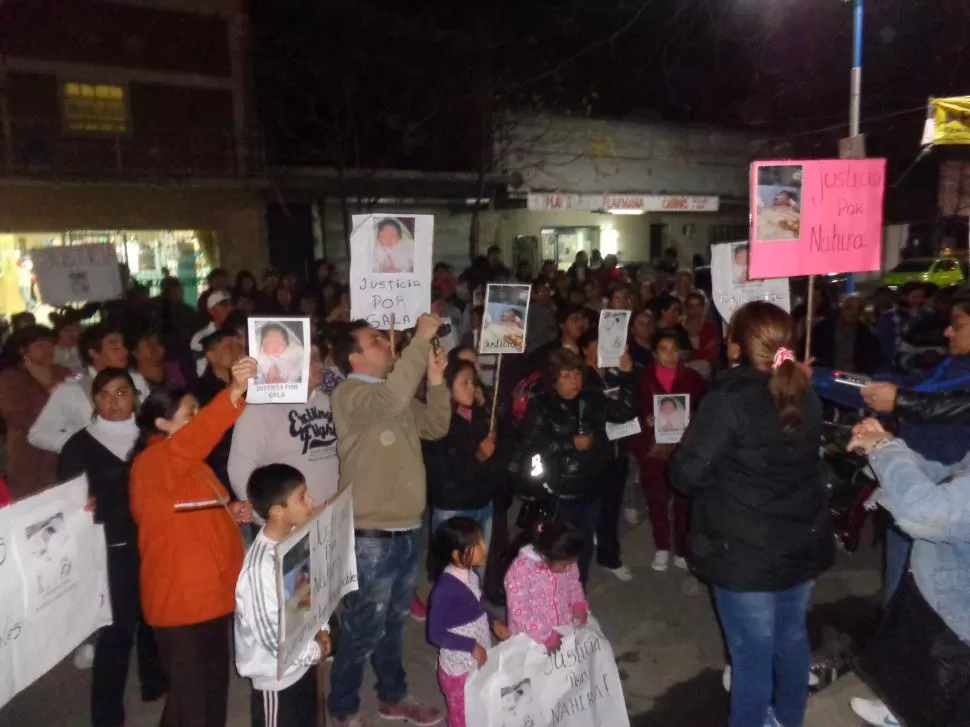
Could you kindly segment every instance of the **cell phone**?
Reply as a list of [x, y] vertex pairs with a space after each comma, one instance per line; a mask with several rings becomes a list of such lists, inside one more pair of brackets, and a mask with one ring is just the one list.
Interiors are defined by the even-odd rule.
[[840, 372], [834, 372], [833, 376], [836, 383], [854, 387], [860, 389], [868, 387], [872, 384], [872, 378], [862, 375]]

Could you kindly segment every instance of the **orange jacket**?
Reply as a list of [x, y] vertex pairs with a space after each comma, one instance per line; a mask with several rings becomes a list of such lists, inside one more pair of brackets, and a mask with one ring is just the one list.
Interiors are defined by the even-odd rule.
[[172, 437], [155, 439], [134, 461], [130, 481], [131, 510], [138, 527], [141, 562], [140, 578], [142, 606], [147, 624], [156, 627], [184, 626], [208, 621], [234, 612], [234, 588], [245, 556], [239, 529], [226, 509], [220, 506], [176, 512], [175, 503], [228, 499], [228, 493], [204, 460], [243, 411], [245, 405], [233, 406], [228, 391], [223, 391]]

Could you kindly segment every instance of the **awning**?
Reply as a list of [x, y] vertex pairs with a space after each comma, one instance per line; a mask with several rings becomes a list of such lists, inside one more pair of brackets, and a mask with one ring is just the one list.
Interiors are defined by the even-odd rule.
[[640, 194], [591, 194], [529, 193], [527, 199], [527, 209], [534, 211], [576, 211], [634, 213], [657, 212], [718, 212], [720, 199], [716, 196]]

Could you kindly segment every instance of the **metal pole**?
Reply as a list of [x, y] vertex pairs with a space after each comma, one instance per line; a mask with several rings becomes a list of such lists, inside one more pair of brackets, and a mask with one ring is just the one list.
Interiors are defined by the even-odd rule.
[[[861, 95], [862, 75], [863, 6], [865, 0], [853, 0], [853, 50], [850, 86], [850, 111], [849, 136], [854, 137], [860, 134]], [[849, 294], [855, 292], [855, 275], [851, 274], [847, 277], [846, 289]]]

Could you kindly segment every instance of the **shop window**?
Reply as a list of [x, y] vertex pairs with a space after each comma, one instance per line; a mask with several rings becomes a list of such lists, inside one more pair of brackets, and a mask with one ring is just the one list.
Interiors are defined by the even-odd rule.
[[93, 133], [122, 134], [127, 132], [129, 126], [126, 90], [123, 86], [115, 85], [68, 82], [62, 84], [63, 114], [65, 129], [72, 132]]

